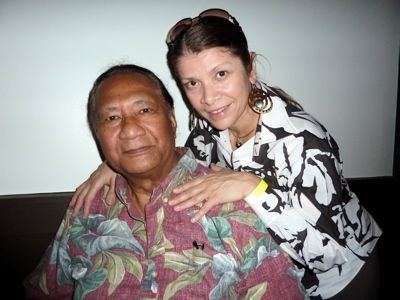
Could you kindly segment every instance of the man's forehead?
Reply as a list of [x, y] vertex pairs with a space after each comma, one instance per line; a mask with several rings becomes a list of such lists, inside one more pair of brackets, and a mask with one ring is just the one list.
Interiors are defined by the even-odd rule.
[[136, 74], [130, 74], [133, 76], [122, 76], [116, 75], [105, 80], [99, 87], [97, 96], [101, 98], [130, 98], [134, 96], [138, 98], [142, 98], [143, 100], [156, 99], [159, 101], [165, 101], [159, 88], [152, 80], [147, 78], [143, 76], [137, 77], [132, 75]]

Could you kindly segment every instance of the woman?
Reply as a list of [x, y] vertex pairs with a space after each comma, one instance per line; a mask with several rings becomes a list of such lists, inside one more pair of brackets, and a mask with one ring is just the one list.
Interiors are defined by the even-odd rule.
[[[167, 34], [168, 51], [167, 56], [169, 67], [190, 109], [193, 128], [185, 145], [192, 149], [198, 161], [215, 169], [216, 173], [198, 178], [174, 190], [179, 195], [169, 202], [178, 210], [202, 203], [202, 207], [191, 221], [196, 221], [218, 203], [231, 202], [244, 198], [266, 226], [275, 239], [304, 272], [302, 281], [310, 296], [317, 298], [354, 299], [373, 299], [377, 294], [379, 280], [376, 249], [377, 241], [382, 232], [376, 222], [360, 204], [356, 195], [351, 192], [342, 172], [342, 163], [337, 144], [324, 127], [281, 90], [266, 85], [257, 80], [255, 65], [257, 56], [248, 50], [246, 38], [237, 20], [224, 10], [213, 9], [202, 12], [198, 17], [182, 19]], [[79, 187], [72, 204], [78, 211], [86, 195], [89, 200], [93, 192], [106, 182], [113, 182], [114, 176], [104, 163], [88, 181]], [[86, 210], [90, 203], [88, 199], [85, 203]]]

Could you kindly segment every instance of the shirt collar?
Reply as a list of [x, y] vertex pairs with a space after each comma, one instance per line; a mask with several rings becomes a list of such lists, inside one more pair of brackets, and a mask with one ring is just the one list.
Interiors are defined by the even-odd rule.
[[[176, 150], [181, 156], [178, 162], [175, 166], [169, 173], [161, 182], [158, 186], [154, 188], [150, 201], [151, 202], [160, 198], [161, 194], [163, 198], [168, 197], [172, 191], [175, 187], [182, 184], [187, 181], [187, 177], [194, 177], [199, 173], [206, 174], [206, 168], [196, 162], [194, 155], [190, 149], [182, 147], [177, 147]], [[116, 194], [120, 201], [122, 201], [126, 203], [130, 203], [130, 200], [127, 191], [129, 187], [127, 181], [122, 175], [118, 174], [116, 178], [115, 185]], [[175, 176], [179, 174], [182, 176]], [[186, 174], [187, 176], [183, 176]]]

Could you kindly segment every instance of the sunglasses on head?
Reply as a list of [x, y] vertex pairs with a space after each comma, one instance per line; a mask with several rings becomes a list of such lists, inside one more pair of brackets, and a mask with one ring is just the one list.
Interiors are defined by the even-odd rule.
[[209, 9], [200, 13], [197, 17], [193, 18], [185, 18], [179, 21], [168, 31], [166, 39], [166, 42], [169, 47], [173, 44], [178, 35], [193, 24], [196, 20], [206, 17], [217, 17], [225, 19], [229, 21], [235, 25], [240, 26], [236, 19], [232, 16], [226, 11], [222, 9]]

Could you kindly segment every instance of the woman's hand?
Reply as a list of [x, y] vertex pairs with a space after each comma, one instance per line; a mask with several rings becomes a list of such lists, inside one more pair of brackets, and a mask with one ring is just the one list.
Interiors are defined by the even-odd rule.
[[109, 188], [105, 200], [110, 205], [114, 204], [116, 200], [115, 197], [115, 181], [117, 174], [108, 166], [106, 162], [102, 162], [99, 166], [90, 176], [86, 181], [85, 181], [76, 189], [74, 194], [69, 205], [71, 207], [73, 207], [73, 216], [76, 216], [81, 208], [84, 207], [84, 212], [83, 217], [88, 218], [90, 206], [96, 195], [99, 190], [106, 184]]
[[174, 194], [178, 194], [168, 202], [173, 206], [176, 211], [178, 211], [197, 205], [201, 205], [201, 207], [191, 220], [192, 222], [196, 222], [202, 217], [213, 207], [219, 204], [230, 202], [232, 202], [243, 199], [253, 191], [261, 179], [252, 173], [241, 172], [237, 172], [230, 169], [222, 168], [212, 164], [210, 168], [216, 172], [214, 173], [198, 177], [173, 190]]

